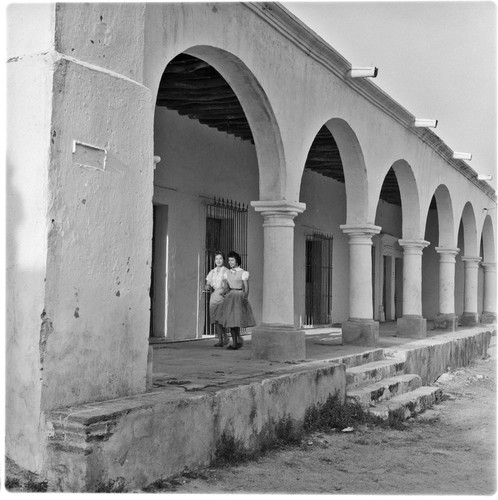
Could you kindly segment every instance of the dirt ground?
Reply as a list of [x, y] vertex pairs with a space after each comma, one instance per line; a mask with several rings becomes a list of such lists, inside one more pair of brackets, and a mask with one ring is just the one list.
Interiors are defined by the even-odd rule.
[[[395, 494], [399, 495], [426, 494], [489, 495], [496, 491], [496, 337], [492, 337], [488, 358], [475, 360], [472, 366], [446, 373], [436, 382], [443, 390], [445, 396], [442, 403], [404, 424], [404, 430], [361, 425], [346, 433], [341, 430], [306, 435], [299, 444], [285, 446], [268, 452], [257, 459], [234, 466], [206, 469], [171, 478], [153, 491], [184, 494], [207, 493], [251, 494], [258, 493], [329, 494]], [[6, 463], [6, 482], [10, 491], [44, 491], [47, 483], [37, 484], [33, 478], [27, 477], [12, 464]]]
[[376, 427], [361, 426], [348, 433], [337, 431], [307, 435], [298, 445], [272, 451], [256, 460], [232, 467], [214, 468], [176, 478], [163, 491], [182, 493], [233, 493], [356, 494], [396, 494], [400, 495], [423, 494], [492, 495], [496, 489], [496, 337], [492, 337], [488, 359], [478, 359], [469, 367], [446, 373], [435, 382], [444, 390], [444, 402], [407, 422], [404, 430]]

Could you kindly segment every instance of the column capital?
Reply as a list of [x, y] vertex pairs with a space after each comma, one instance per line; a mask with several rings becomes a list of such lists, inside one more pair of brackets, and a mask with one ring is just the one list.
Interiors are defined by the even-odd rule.
[[264, 219], [263, 227], [294, 227], [293, 219], [299, 214], [303, 212], [306, 208], [306, 204], [299, 202], [293, 202], [285, 200], [259, 200], [249, 202], [256, 212], [260, 212]]
[[380, 233], [382, 228], [373, 224], [345, 224], [340, 226], [340, 228], [345, 234], [363, 236], [361, 235], [370, 236]]
[[482, 259], [481, 257], [477, 256], [462, 256], [461, 259], [463, 261], [470, 264], [471, 263], [473, 263], [478, 264]]
[[441, 247], [437, 247], [435, 248], [436, 252], [440, 255], [440, 263], [450, 263], [454, 264], [456, 255], [461, 251], [457, 248]]
[[445, 254], [452, 255], [456, 256], [460, 251], [460, 249], [459, 248], [441, 247], [435, 247], [436, 252], [440, 254]]
[[429, 245], [430, 243], [424, 240], [419, 240], [401, 239], [397, 242], [403, 248], [404, 254], [422, 254], [423, 249]]
[[494, 270], [496, 273], [496, 263], [488, 262], [482, 262], [481, 264], [485, 271], [489, 271], [493, 272]]

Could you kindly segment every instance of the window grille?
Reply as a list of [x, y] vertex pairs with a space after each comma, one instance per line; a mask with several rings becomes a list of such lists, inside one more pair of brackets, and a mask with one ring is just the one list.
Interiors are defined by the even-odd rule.
[[305, 317], [303, 326], [308, 327], [324, 326], [332, 324], [332, 302], [333, 240], [332, 236], [316, 232], [306, 237], [306, 280], [305, 303]]
[[[215, 251], [222, 251], [226, 257], [225, 265], [228, 269], [228, 252], [233, 251], [237, 252], [241, 257], [241, 267], [247, 270], [247, 240], [248, 206], [242, 203], [224, 199], [214, 198], [213, 203], [206, 205], [206, 229], [205, 252], [205, 263], [204, 267], [205, 277], [214, 266]], [[209, 306], [209, 301], [210, 293], [205, 294], [205, 314], [204, 335], [215, 335], [214, 327], [210, 327]]]

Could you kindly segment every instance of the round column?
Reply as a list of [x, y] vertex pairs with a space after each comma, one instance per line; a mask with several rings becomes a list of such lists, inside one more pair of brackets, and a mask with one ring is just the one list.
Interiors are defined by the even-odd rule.
[[264, 240], [262, 325], [252, 331], [252, 356], [257, 359], [288, 360], [305, 359], [305, 341], [304, 331], [295, 329], [294, 309], [294, 218], [305, 210], [306, 204], [297, 202], [277, 201], [252, 201], [251, 206], [263, 216]]
[[423, 338], [427, 336], [426, 319], [422, 317], [422, 257], [423, 249], [430, 244], [424, 240], [399, 240], [398, 242], [403, 248], [403, 317], [397, 320], [397, 331], [399, 336], [418, 338]]
[[478, 274], [480, 257], [468, 256], [462, 256], [462, 260], [464, 263], [464, 311], [460, 319], [460, 323], [463, 325], [470, 326], [478, 324], [479, 320], [478, 313]]
[[379, 233], [382, 228], [371, 224], [363, 225], [341, 225], [340, 227], [349, 237], [349, 320], [342, 324], [342, 336], [344, 344], [366, 345], [371, 346], [377, 342], [379, 333], [379, 323], [373, 320], [372, 279], [372, 257], [371, 253], [372, 241], [372, 236]]
[[435, 319], [434, 326], [438, 329], [445, 329], [455, 331], [457, 324], [457, 318], [455, 314], [455, 258], [460, 250], [457, 248], [436, 247], [436, 252], [440, 255], [439, 272], [439, 313]]
[[483, 312], [481, 318], [482, 323], [496, 323], [496, 263], [484, 262], [482, 264], [484, 271], [484, 287], [483, 308]]

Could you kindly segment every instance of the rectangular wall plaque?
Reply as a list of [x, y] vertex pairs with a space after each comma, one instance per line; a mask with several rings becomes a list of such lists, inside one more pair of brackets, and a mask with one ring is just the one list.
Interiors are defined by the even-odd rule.
[[74, 140], [73, 143], [73, 164], [78, 165], [76, 166], [91, 168], [103, 171], [105, 170], [107, 151], [104, 149]]

